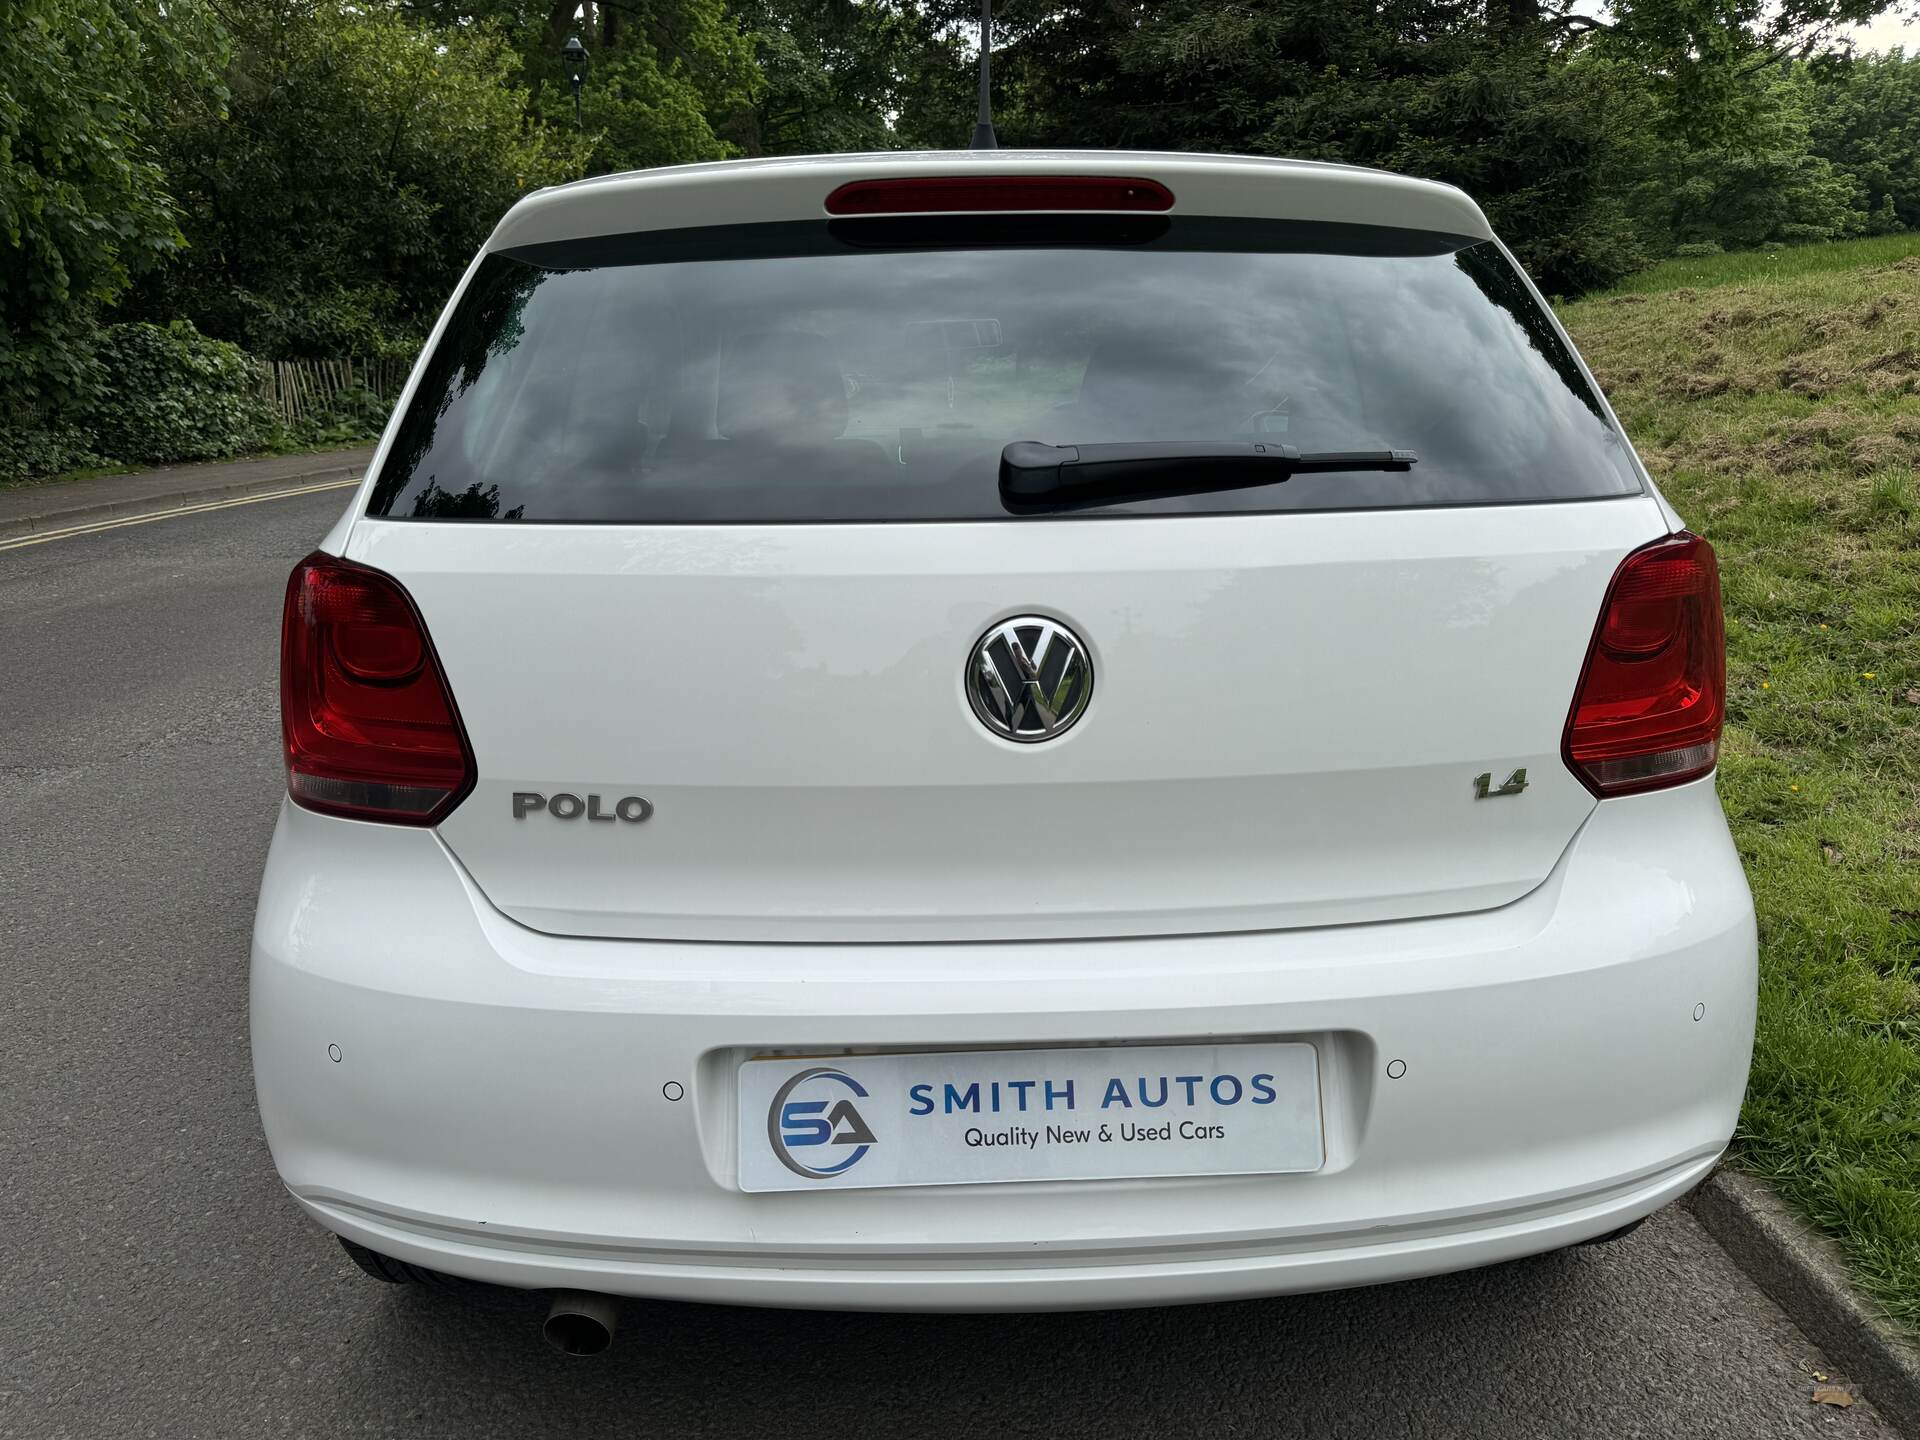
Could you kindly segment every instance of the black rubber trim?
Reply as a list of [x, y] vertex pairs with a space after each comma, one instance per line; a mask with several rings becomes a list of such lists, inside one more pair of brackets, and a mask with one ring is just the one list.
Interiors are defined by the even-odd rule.
[[347, 1255], [363, 1273], [374, 1279], [386, 1284], [414, 1284], [444, 1288], [459, 1288], [469, 1283], [458, 1278], [386, 1256], [340, 1236], [335, 1236], [338, 1242]]
[[625, 265], [846, 254], [857, 251], [1053, 247], [1162, 249], [1209, 252], [1318, 253], [1381, 257], [1435, 256], [1454, 253], [1483, 242], [1477, 237], [1389, 226], [1236, 217], [1013, 213], [992, 215], [928, 215], [853, 217], [640, 231], [511, 246], [492, 253], [546, 270], [563, 271]]

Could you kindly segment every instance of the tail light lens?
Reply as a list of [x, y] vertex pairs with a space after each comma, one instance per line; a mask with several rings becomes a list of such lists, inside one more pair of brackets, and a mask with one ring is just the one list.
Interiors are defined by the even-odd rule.
[[840, 216], [953, 213], [1078, 211], [1165, 212], [1175, 203], [1172, 193], [1159, 182], [1142, 178], [1095, 176], [941, 176], [876, 179], [848, 182], [831, 193], [824, 204], [828, 214]]
[[1700, 537], [1683, 533], [1635, 551], [1621, 564], [1609, 588], [1566, 729], [1562, 750], [1567, 764], [1595, 795], [1603, 798], [1679, 784], [1708, 774], [1715, 768], [1725, 707], [1724, 631], [1717, 564], [1713, 548]]
[[281, 706], [289, 792], [295, 802], [311, 810], [354, 818], [423, 825], [435, 823], [453, 809], [474, 784], [475, 767], [453, 700], [418, 611], [400, 583], [380, 572], [317, 552], [296, 565], [289, 580], [282, 621]]

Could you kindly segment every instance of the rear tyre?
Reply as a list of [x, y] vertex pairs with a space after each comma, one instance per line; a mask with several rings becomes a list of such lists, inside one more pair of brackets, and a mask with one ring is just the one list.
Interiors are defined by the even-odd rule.
[[340, 1236], [335, 1236], [347, 1255], [362, 1272], [374, 1279], [389, 1284], [415, 1284], [445, 1288], [457, 1288], [465, 1283], [458, 1278], [388, 1257]]

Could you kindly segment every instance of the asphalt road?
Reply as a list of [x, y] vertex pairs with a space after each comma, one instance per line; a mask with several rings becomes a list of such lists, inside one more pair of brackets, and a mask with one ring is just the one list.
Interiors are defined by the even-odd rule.
[[930, 1436], [1891, 1436], [1865, 1402], [1843, 1411], [1810, 1404], [1812, 1371], [1832, 1369], [1682, 1211], [1669, 1210], [1626, 1241], [1454, 1277], [1343, 1294], [1172, 1310], [1025, 1317], [899, 1318], [633, 1305], [608, 1357], [569, 1361], [538, 1340], [539, 1298], [499, 1290], [453, 1295], [381, 1286], [362, 1278], [282, 1194], [255, 1119], [246, 1034], [246, 949], [257, 878], [280, 792], [275, 689], [278, 612], [286, 570], [328, 527], [342, 494], [249, 505], [0, 553], [0, 1436], [359, 1436], [363, 1435]]

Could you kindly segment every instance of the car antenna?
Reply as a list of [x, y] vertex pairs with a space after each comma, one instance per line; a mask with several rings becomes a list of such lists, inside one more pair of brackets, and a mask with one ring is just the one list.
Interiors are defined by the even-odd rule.
[[991, 0], [981, 0], [981, 44], [979, 68], [979, 90], [977, 120], [970, 146], [971, 150], [996, 150], [997, 144], [991, 114], [990, 59], [992, 44]]

